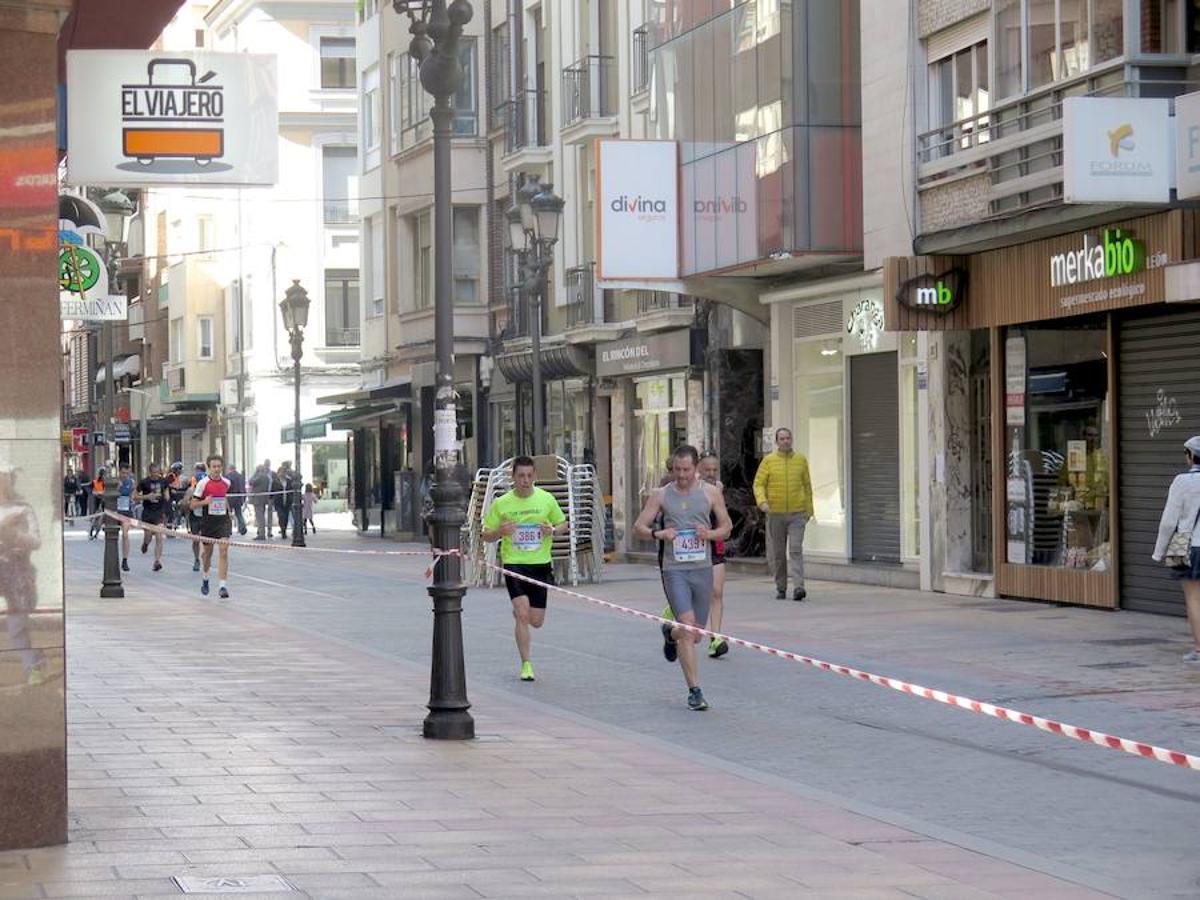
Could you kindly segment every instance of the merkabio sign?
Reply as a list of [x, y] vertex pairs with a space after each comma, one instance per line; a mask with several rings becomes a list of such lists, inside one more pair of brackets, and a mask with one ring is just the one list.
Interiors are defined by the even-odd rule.
[[955, 310], [964, 302], [968, 283], [968, 274], [966, 268], [956, 267], [935, 275], [920, 275], [903, 282], [896, 293], [896, 300], [903, 307], [916, 311], [940, 314], [947, 314]]
[[1052, 287], [1063, 287], [1094, 280], [1134, 274], [1145, 269], [1146, 265], [1145, 245], [1120, 228], [1104, 229], [1102, 240], [1098, 242], [1090, 235], [1084, 235], [1081, 248], [1050, 256], [1050, 278]]

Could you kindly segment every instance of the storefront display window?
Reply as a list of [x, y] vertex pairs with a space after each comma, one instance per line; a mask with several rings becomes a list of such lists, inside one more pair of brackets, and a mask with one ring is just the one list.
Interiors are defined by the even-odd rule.
[[548, 451], [554, 454], [571, 460], [575, 463], [583, 463], [588, 434], [589, 407], [591, 392], [586, 389], [586, 382], [578, 379], [550, 382], [546, 387], [547, 406]]
[[795, 346], [795, 406], [792, 424], [796, 449], [808, 458], [814, 494], [815, 520], [807, 526], [804, 548], [808, 551], [846, 554], [847, 540], [845, 490], [845, 443], [843, 350], [841, 337], [797, 342]]
[[1104, 320], [1085, 320], [1079, 323], [1009, 328], [1005, 338], [1007, 558], [1008, 563], [1106, 572], [1110, 556], [1108, 507], [1110, 471], [1107, 330]]
[[349, 464], [346, 443], [339, 441], [338, 443], [314, 444], [312, 448], [312, 482], [324, 498], [346, 499], [348, 495], [349, 485]]

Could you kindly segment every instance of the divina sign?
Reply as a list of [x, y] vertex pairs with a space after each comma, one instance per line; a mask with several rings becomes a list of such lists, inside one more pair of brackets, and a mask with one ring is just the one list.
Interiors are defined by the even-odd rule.
[[955, 267], [936, 275], [920, 275], [903, 282], [896, 294], [897, 302], [902, 306], [915, 311], [947, 314], [958, 308], [965, 299], [968, 280], [967, 269], [960, 267]]
[[668, 205], [666, 199], [657, 199], [640, 196], [630, 196], [622, 194], [611, 201], [612, 212], [664, 214], [668, 211]]
[[1144, 270], [1146, 266], [1145, 245], [1121, 228], [1104, 229], [1102, 241], [1097, 241], [1090, 235], [1085, 235], [1081, 248], [1052, 255], [1050, 259], [1050, 279], [1052, 287], [1069, 286], [1098, 279], [1128, 275]]

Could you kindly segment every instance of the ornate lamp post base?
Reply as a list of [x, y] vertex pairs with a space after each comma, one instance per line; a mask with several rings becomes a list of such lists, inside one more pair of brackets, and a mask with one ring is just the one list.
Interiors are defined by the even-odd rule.
[[[104, 554], [103, 579], [99, 597], [104, 598], [123, 598], [125, 594], [121, 578], [119, 542], [121, 527], [117, 521], [106, 516], [103, 525], [105, 547]], [[104, 510], [112, 510], [115, 506], [116, 492], [111, 488], [106, 488], [104, 495]]]

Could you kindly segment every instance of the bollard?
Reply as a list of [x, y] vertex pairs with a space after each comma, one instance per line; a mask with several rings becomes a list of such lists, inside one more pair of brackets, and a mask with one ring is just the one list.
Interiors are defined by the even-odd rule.
[[[123, 598], [125, 594], [121, 578], [120, 563], [120, 549], [119, 545], [121, 526], [116, 519], [106, 516], [103, 525], [105, 547], [104, 555], [103, 579], [99, 597], [104, 598]], [[109, 511], [115, 511], [117, 494], [116, 482], [107, 483], [103, 498], [103, 509]]]

